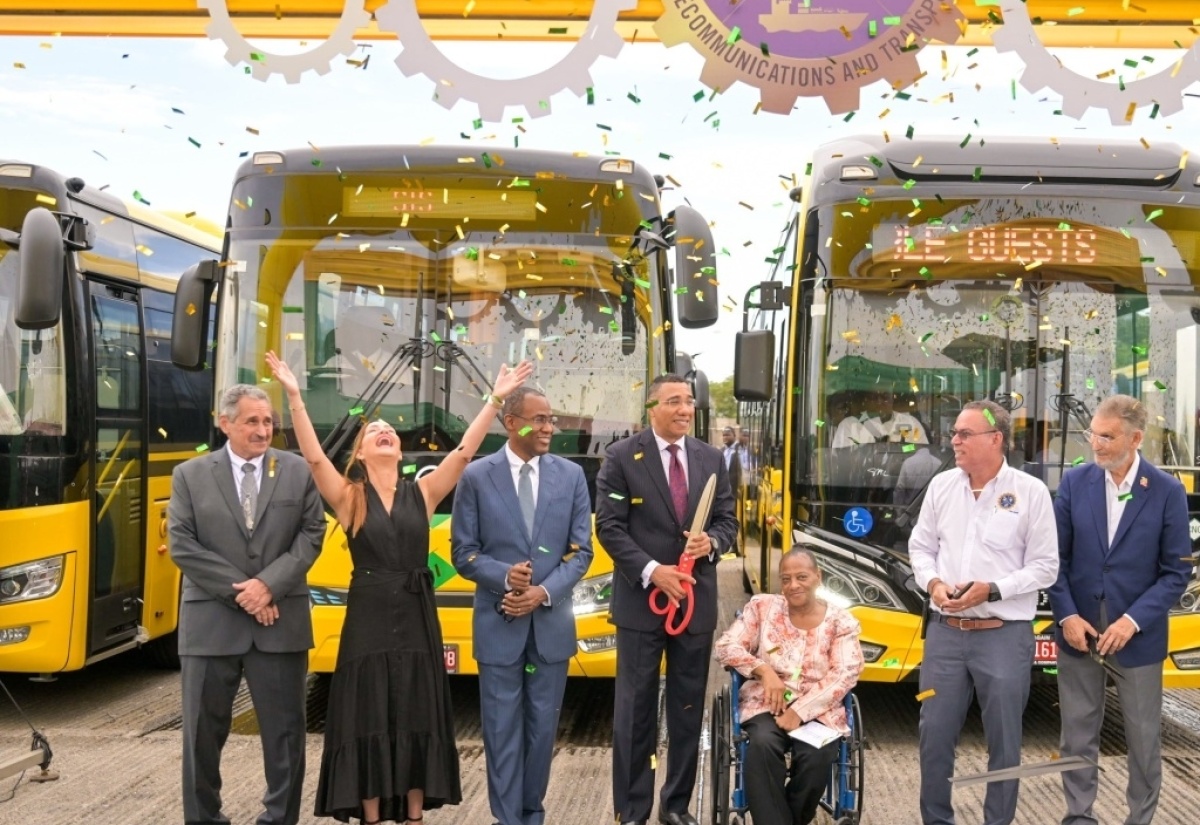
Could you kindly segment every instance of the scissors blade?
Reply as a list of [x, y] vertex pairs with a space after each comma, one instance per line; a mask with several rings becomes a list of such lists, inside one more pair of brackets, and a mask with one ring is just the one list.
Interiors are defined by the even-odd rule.
[[1106, 656], [1099, 654], [1094, 637], [1088, 636], [1088, 655], [1108, 673], [1114, 677], [1114, 680], [1125, 678], [1124, 674], [1109, 661]]
[[952, 777], [949, 781], [957, 788], [986, 783], [1019, 779], [1040, 775], [1065, 772], [1090, 767], [1100, 768], [1098, 764], [1083, 756], [1068, 756], [1060, 759], [1022, 765], [979, 773]]
[[716, 482], [716, 474], [711, 474], [708, 479], [702, 491], [695, 513], [691, 528], [692, 535], [703, 531], [708, 520], [715, 492]]

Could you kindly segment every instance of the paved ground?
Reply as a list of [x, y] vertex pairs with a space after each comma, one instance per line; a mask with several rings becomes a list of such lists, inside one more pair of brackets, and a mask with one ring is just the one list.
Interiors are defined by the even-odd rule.
[[[11, 794], [16, 777], [0, 781], [0, 822], [51, 825], [84, 822], [129, 825], [181, 822], [178, 786], [180, 756], [178, 675], [154, 669], [132, 654], [43, 685], [14, 674], [2, 677], [29, 719], [50, 738], [59, 781], [32, 785], [26, 776]], [[547, 808], [549, 825], [609, 825], [612, 821], [609, 783], [612, 694], [610, 681], [571, 680], [566, 697]], [[917, 711], [913, 688], [866, 685], [859, 687], [867, 738], [865, 825], [911, 825], [918, 823], [915, 750]], [[1200, 806], [1200, 691], [1170, 691], [1164, 716], [1164, 791], [1156, 824], [1192, 823]], [[461, 806], [427, 813], [428, 825], [489, 823], [475, 679], [452, 679], [458, 724], [465, 801]], [[237, 825], [253, 823], [262, 789], [261, 759], [249, 698], [239, 698], [237, 729], [226, 747], [224, 762], [226, 812]], [[1124, 761], [1119, 719], [1110, 708], [1103, 741], [1100, 813], [1105, 825], [1123, 822]], [[1054, 756], [1058, 722], [1054, 687], [1035, 688], [1025, 720], [1025, 760], [1040, 761]], [[1048, 776], [1024, 781], [1017, 825], [1049, 825], [1058, 821], [1062, 807], [1058, 777]], [[324, 683], [315, 679], [310, 694], [309, 766], [304, 810], [311, 810], [320, 750], [325, 696]], [[29, 747], [29, 727], [0, 693], [0, 760], [17, 755]], [[981, 728], [976, 714], [968, 723], [960, 748], [960, 773], [985, 770]], [[737, 562], [722, 563], [723, 611], [727, 618], [742, 600]], [[981, 790], [969, 789], [956, 795], [959, 825], [981, 824]]]

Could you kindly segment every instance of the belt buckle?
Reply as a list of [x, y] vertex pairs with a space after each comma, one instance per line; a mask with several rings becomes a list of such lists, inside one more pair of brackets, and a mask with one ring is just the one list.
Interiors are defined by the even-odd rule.
[[976, 619], [963, 617], [958, 619], [958, 629], [961, 631], [969, 631], [976, 630]]

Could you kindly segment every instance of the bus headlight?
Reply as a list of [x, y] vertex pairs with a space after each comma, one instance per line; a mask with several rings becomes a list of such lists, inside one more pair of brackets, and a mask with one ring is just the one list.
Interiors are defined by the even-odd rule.
[[609, 572], [601, 575], [581, 580], [573, 589], [572, 593], [573, 611], [577, 615], [608, 611], [611, 602], [612, 592], [613, 573]]
[[819, 597], [845, 609], [857, 605], [904, 611], [905, 607], [890, 585], [881, 578], [818, 554], [817, 558], [822, 574], [822, 584], [818, 591]]
[[39, 599], [53, 596], [59, 589], [62, 582], [65, 556], [61, 555], [0, 569], [0, 604]]
[[1200, 612], [1200, 580], [1191, 580], [1185, 591], [1170, 611], [1171, 615], [1192, 614]]

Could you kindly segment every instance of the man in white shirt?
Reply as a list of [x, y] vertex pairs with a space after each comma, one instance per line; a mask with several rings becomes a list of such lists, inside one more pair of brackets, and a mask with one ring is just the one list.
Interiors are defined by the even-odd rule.
[[[908, 546], [916, 581], [929, 595], [932, 609], [920, 674], [920, 691], [925, 694], [919, 722], [920, 804], [923, 825], [955, 825], [949, 780], [954, 773], [955, 747], [973, 695], [978, 696], [992, 770], [1020, 764], [1022, 717], [1028, 696], [1034, 648], [1032, 625], [1040, 589], [1053, 585], [1057, 575], [1058, 555], [1053, 507], [1045, 483], [1006, 464], [1005, 457], [1013, 428], [1009, 413], [990, 400], [966, 403], [950, 435], [957, 468], [937, 474], [931, 481]], [[1018, 780], [989, 783], [984, 804], [984, 825], [1009, 825], [1017, 808]]]
[[877, 395], [878, 414], [864, 422], [865, 428], [877, 439], [898, 442], [928, 444], [929, 440], [923, 426], [916, 417], [908, 413], [894, 410], [894, 396], [889, 390]]

